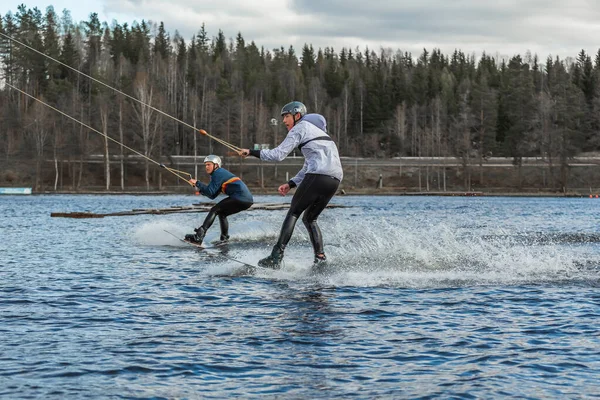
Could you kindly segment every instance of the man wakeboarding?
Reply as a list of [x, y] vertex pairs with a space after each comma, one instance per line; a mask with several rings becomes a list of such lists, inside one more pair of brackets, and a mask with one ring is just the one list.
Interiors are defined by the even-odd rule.
[[258, 266], [279, 269], [283, 258], [285, 248], [291, 237], [298, 218], [304, 213], [302, 220], [308, 232], [314, 251], [314, 264], [318, 265], [326, 260], [323, 245], [322, 233], [317, 223], [317, 219], [336, 192], [343, 177], [343, 171], [337, 147], [327, 132], [325, 118], [319, 114], [307, 114], [306, 106], [302, 102], [294, 101], [285, 105], [281, 111], [283, 122], [288, 130], [288, 134], [281, 144], [272, 150], [255, 150], [243, 149], [238, 153], [244, 157], [252, 155], [264, 161], [283, 161], [297, 146], [305, 158], [304, 166], [290, 181], [279, 186], [278, 191], [284, 197], [292, 188], [298, 187], [292, 199], [290, 208], [283, 223], [277, 243], [269, 256], [259, 261]]
[[238, 177], [229, 171], [222, 167], [222, 161], [220, 157], [215, 155], [209, 155], [204, 160], [205, 170], [210, 176], [210, 182], [205, 184], [198, 180], [190, 178], [189, 182], [198, 188], [199, 192], [203, 195], [211, 199], [215, 199], [218, 195], [222, 193], [228, 196], [211, 208], [202, 225], [194, 230], [195, 233], [186, 235], [184, 240], [196, 244], [202, 244], [207, 231], [212, 225], [217, 216], [219, 219], [221, 234], [220, 235], [220, 241], [229, 241], [229, 225], [227, 217], [250, 208], [253, 204], [253, 197], [250, 191], [244, 182]]

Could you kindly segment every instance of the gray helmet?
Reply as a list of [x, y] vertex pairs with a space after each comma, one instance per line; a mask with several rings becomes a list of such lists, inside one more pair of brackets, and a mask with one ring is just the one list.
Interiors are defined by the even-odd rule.
[[298, 112], [302, 117], [307, 113], [307, 109], [306, 106], [302, 103], [298, 101], [292, 101], [284, 106], [281, 111], [281, 116], [284, 116], [286, 114], [290, 114], [294, 115]]
[[222, 165], [222, 161], [220, 157], [215, 155], [209, 155], [205, 157], [204, 162], [204, 163], [209, 162], [211, 162], [219, 166], [220, 168]]

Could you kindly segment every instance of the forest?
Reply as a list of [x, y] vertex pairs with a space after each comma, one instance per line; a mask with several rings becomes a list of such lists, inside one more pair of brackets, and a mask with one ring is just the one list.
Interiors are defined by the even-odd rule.
[[[342, 156], [381, 159], [400, 157], [452, 157], [468, 166], [492, 157], [509, 157], [517, 170], [525, 157], [540, 157], [556, 174], [559, 185], [568, 186], [569, 160], [578, 155], [597, 151], [600, 146], [600, 50], [592, 55], [583, 50], [565, 59], [550, 55], [524, 54], [501, 59], [485, 54], [466, 54], [459, 50], [443, 55], [439, 49], [424, 49], [418, 56], [398, 49], [315, 48], [308, 42], [299, 50], [293, 47], [268, 49], [252, 41], [248, 43], [241, 32], [228, 39], [222, 29], [210, 36], [204, 23], [192, 37], [184, 38], [177, 31], [169, 32], [162, 22], [106, 23], [93, 12], [87, 21], [73, 21], [67, 9], [59, 16], [51, 6], [43, 12], [25, 5], [0, 17], [0, 164], [6, 182], [23, 180], [27, 170], [35, 187], [52, 185], [41, 171], [51, 168], [72, 187], [79, 188], [92, 173], [107, 187], [124, 185], [123, 159], [128, 150], [87, 129], [82, 123], [92, 127], [152, 159], [162, 160], [172, 156], [198, 156], [216, 152], [225, 155], [227, 148], [196, 134], [177, 119], [244, 149], [260, 143], [275, 147], [287, 133], [278, 115], [282, 106], [292, 100], [304, 101], [309, 111], [324, 115]], [[147, 164], [138, 173], [146, 188], [162, 184], [161, 174]], [[105, 161], [102, 169], [91, 171], [86, 159], [99, 154]], [[82, 122], [72, 120], [10, 87], [19, 89]], [[131, 95], [143, 103], [133, 101], [117, 91]], [[106, 83], [102, 86], [85, 75]]]

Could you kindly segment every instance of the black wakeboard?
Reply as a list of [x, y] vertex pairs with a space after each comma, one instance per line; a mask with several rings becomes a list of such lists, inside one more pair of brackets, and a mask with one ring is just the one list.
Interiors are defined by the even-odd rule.
[[191, 242], [181, 238], [173, 233], [169, 231], [165, 230], [162, 230], [165, 232], [176, 238], [180, 241], [187, 244], [195, 247], [199, 249], [205, 249], [208, 248], [202, 245], [202, 244]]
[[[221, 253], [214, 255], [237, 263], [243, 266], [243, 268], [234, 275], [252, 275], [258, 271], [275, 271], [272, 269], [263, 267], [245, 262]], [[182, 239], [178, 236], [171, 232], [164, 230], [167, 233], [176, 238], [180, 241], [201, 250], [205, 250], [216, 249], [227, 246], [228, 242], [220, 242], [214, 245], [209, 247]]]

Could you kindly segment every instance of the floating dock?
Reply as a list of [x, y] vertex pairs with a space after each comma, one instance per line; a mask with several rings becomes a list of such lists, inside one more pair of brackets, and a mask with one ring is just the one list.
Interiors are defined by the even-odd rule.
[[[50, 217], [79, 218], [101, 218], [111, 216], [127, 216], [153, 214], [160, 215], [178, 213], [190, 213], [207, 212], [217, 203], [199, 203], [188, 206], [174, 206], [169, 208], [155, 209], [135, 209], [128, 211], [124, 211], [109, 213], [77, 212], [52, 212]], [[288, 203], [255, 203], [248, 210], [281, 210], [288, 209], [291, 205]], [[329, 204], [326, 208], [337, 208], [346, 207], [341, 205]]]
[[23, 188], [15, 187], [0, 187], [0, 195], [31, 195], [32, 193], [32, 188], [26, 188], [28, 187]]

